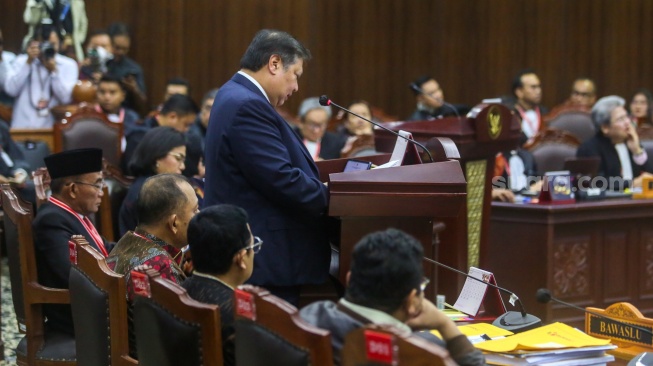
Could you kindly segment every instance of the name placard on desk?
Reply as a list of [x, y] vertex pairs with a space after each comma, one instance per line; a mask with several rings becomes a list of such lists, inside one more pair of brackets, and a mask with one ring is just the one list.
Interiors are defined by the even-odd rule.
[[[589, 333], [593, 335], [600, 335], [615, 340], [621, 340], [649, 347], [653, 347], [653, 336], [644, 332], [637, 328], [618, 323], [609, 319], [601, 318], [588, 314], [589, 322]], [[653, 331], [653, 327], [648, 326], [636, 325], [638, 327], [642, 327], [650, 331]]]
[[[605, 309], [587, 307], [587, 310], [616, 320], [602, 318], [586, 312], [585, 333], [601, 338], [608, 338], [620, 348], [609, 352], [618, 357], [624, 359], [630, 359], [643, 352], [649, 352], [653, 351], [653, 335], [643, 330], [653, 331], [653, 319], [644, 317], [636, 307], [629, 303], [625, 302], [621, 302], [612, 305]], [[626, 323], [621, 324], [617, 322]]]

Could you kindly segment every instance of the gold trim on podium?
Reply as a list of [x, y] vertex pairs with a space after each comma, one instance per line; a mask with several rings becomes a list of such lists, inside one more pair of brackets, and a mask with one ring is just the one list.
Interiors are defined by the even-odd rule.
[[481, 229], [483, 218], [483, 205], [485, 190], [485, 176], [487, 165], [487, 160], [478, 160], [474, 161], [470, 161], [465, 165], [467, 182], [467, 220], [468, 252], [468, 267], [478, 267], [480, 252]]

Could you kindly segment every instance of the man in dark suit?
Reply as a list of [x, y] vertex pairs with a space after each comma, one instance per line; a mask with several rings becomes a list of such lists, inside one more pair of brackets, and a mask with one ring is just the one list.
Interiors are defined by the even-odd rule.
[[598, 176], [604, 179], [603, 183], [595, 182], [595, 186], [605, 189], [616, 190], [621, 190], [628, 187], [641, 187], [643, 177], [650, 176], [653, 171], [653, 159], [649, 158], [646, 151], [642, 148], [636, 128], [624, 107], [626, 101], [618, 96], [607, 96], [598, 100], [592, 109], [592, 119], [596, 126], [597, 134], [579, 146], [577, 153], [577, 157], [599, 157], [601, 161]]
[[234, 317], [234, 289], [243, 283], [251, 276], [255, 257], [262, 248], [263, 242], [259, 238], [252, 235], [249, 227], [247, 214], [242, 208], [231, 205], [216, 205], [204, 209], [191, 220], [188, 229], [188, 242], [193, 260], [194, 272], [182, 285], [187, 291], [190, 297], [203, 303], [219, 305], [224, 366], [235, 366], [235, 340]]
[[[39, 281], [44, 286], [67, 289], [70, 267], [68, 242], [72, 235], [83, 235], [93, 248], [106, 257], [114, 244], [105, 242], [87, 216], [97, 212], [103, 193], [104, 182], [101, 170], [102, 164], [102, 150], [93, 148], [72, 150], [51, 155], [44, 159], [50, 175], [52, 196], [39, 208], [38, 213], [33, 222], [34, 240]], [[47, 329], [74, 334], [70, 305], [48, 305], [43, 307], [47, 320]]]
[[303, 72], [303, 63], [310, 58], [310, 52], [288, 33], [274, 30], [261, 30], [256, 35], [241, 60], [241, 70], [220, 88], [211, 111], [205, 150], [206, 167], [205, 206], [223, 203], [230, 203], [244, 208], [249, 214], [252, 231], [258, 234], [266, 243], [267, 251], [262, 251], [255, 263], [255, 270], [250, 282], [267, 288], [276, 295], [297, 305], [300, 285], [324, 283], [327, 279], [330, 257], [330, 249], [326, 234], [324, 218], [327, 207], [328, 188], [320, 181], [316, 165], [299, 137], [274, 108], [282, 105], [298, 88], [298, 80]]
[[302, 138], [305, 145], [314, 160], [335, 159], [340, 158], [341, 151], [345, 145], [346, 139], [343, 135], [336, 134], [326, 131], [332, 112], [330, 106], [323, 106], [319, 104], [319, 98], [313, 97], [304, 100], [300, 106], [299, 111], [300, 124], [298, 128], [298, 132]]

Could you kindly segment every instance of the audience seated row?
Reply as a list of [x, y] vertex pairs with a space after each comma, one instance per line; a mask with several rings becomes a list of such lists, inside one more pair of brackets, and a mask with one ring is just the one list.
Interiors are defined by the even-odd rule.
[[[222, 347], [206, 347], [221, 342], [219, 306], [200, 303], [191, 299], [184, 288], [161, 277], [154, 269], [138, 268], [139, 273], [132, 272], [131, 280], [134, 293], [134, 319], [139, 361], [130, 358], [127, 342], [127, 303], [125, 299], [126, 287], [124, 277], [110, 270], [103, 255], [89, 245], [84, 236], [73, 236], [69, 244], [70, 270], [70, 291], [46, 288], [38, 284], [30, 223], [32, 217], [31, 208], [15, 196], [15, 191], [7, 185], [2, 185], [2, 203], [9, 219], [4, 225], [16, 225], [20, 253], [26, 318], [27, 335], [18, 351], [20, 364], [38, 365], [42, 361], [60, 360], [65, 364], [96, 365], [101, 364], [124, 365], [193, 365], [198, 364], [219, 365], [223, 363]], [[242, 285], [235, 293], [233, 311], [236, 318], [235, 330], [238, 335], [235, 344], [236, 357], [249, 365], [331, 365], [332, 349], [329, 331], [313, 327], [305, 322], [294, 307], [271, 295], [263, 289]], [[350, 335], [359, 346], [345, 346], [342, 359], [344, 364], [357, 364], [374, 360], [371, 353], [362, 351], [357, 347], [364, 347], [363, 339], [367, 342], [387, 339], [400, 348], [388, 350], [396, 361], [420, 356], [412, 355], [417, 346], [427, 357], [420, 364], [451, 364], [451, 358], [444, 349], [423, 343], [412, 336], [382, 327], [374, 330], [376, 337], [368, 338], [369, 329]], [[72, 304], [77, 343], [73, 337], [44, 329], [44, 317], [40, 306], [45, 303]], [[353, 361], [349, 357], [349, 352], [363, 358]]]

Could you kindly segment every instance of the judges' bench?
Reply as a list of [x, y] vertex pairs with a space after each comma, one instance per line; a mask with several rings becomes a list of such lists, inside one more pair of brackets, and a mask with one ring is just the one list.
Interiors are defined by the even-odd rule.
[[540, 317], [544, 322], [561, 321], [582, 328], [584, 315], [580, 311], [566, 308], [557, 304], [542, 305], [536, 302], [535, 293], [539, 287], [549, 288], [555, 297], [582, 307], [590, 306], [605, 308], [616, 302], [631, 302], [647, 317], [653, 316], [653, 200], [637, 200], [622, 199], [561, 205], [517, 204], [493, 202], [491, 210], [489, 248], [481, 259], [481, 268], [491, 271], [496, 275], [499, 285], [513, 291], [522, 299], [527, 311]]

